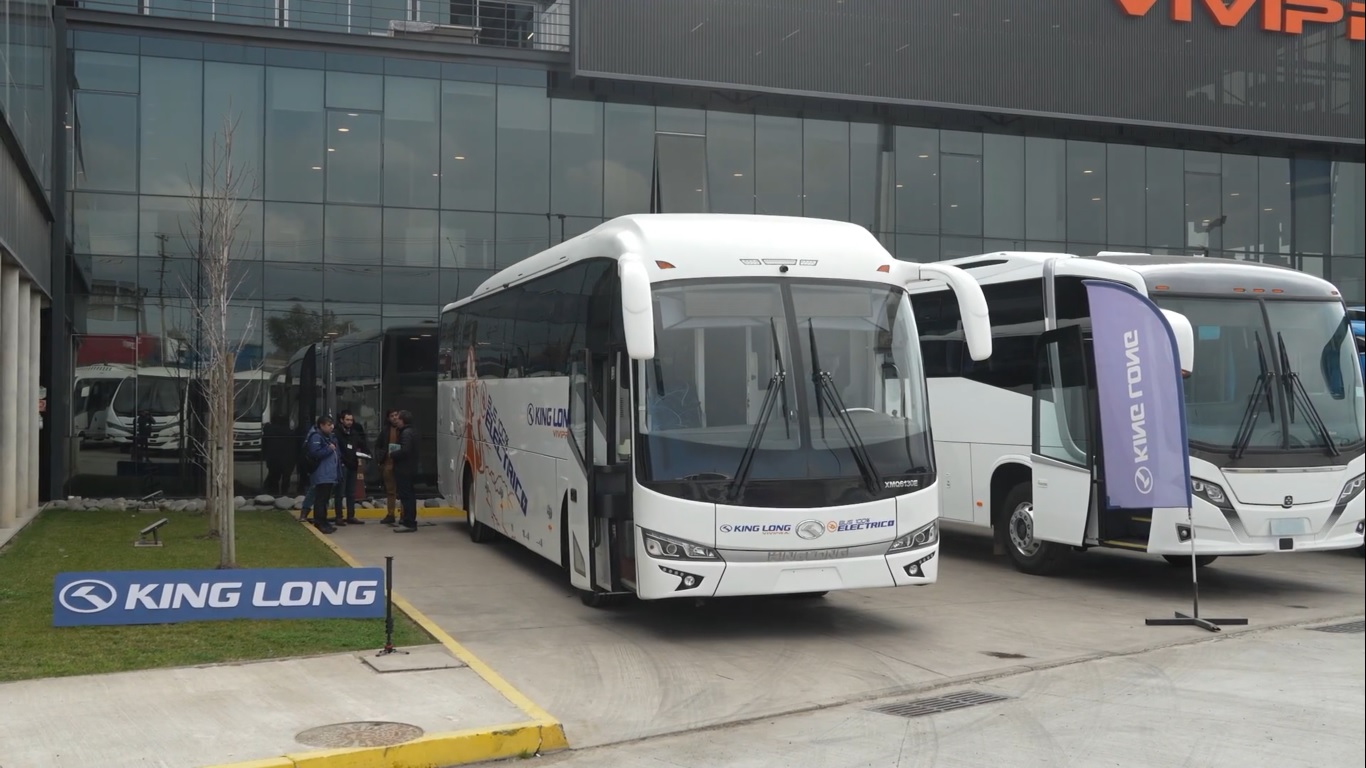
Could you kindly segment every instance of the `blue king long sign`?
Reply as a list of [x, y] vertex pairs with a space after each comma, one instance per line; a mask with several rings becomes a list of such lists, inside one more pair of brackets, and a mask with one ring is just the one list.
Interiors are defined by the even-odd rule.
[[384, 616], [384, 576], [382, 568], [337, 568], [268, 569], [77, 572], [58, 574], [53, 587], [53, 626], [158, 624], [237, 619], [370, 618]]

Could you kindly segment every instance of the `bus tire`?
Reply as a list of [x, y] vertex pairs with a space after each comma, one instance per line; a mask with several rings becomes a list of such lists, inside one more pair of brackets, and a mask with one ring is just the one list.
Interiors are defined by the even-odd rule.
[[562, 501], [560, 519], [561, 568], [567, 576], [571, 576], [572, 560], [570, 550], [570, 539], [569, 534], [567, 496]]
[[[1190, 564], [1190, 555], [1163, 555], [1164, 560], [1173, 567], [1188, 567]], [[1218, 557], [1214, 555], [1198, 555], [1195, 559], [1195, 564], [1197, 568], [1202, 568], [1214, 562]]]
[[994, 534], [1018, 571], [1033, 575], [1051, 575], [1060, 570], [1069, 558], [1071, 549], [1058, 543], [1037, 541], [1033, 537], [1033, 510], [1031, 486], [1027, 483], [1020, 483], [1011, 488], [1001, 505]]
[[462, 500], [466, 508], [468, 533], [471, 541], [478, 544], [489, 543], [494, 540], [494, 531], [486, 525], [478, 521], [475, 516], [474, 509], [476, 505], [473, 498], [474, 485], [472, 477], [467, 468], [462, 485]]

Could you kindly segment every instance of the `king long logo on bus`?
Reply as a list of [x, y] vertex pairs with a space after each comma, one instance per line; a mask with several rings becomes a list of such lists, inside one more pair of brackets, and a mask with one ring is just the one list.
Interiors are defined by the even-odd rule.
[[534, 426], [561, 428], [567, 428], [569, 421], [569, 416], [567, 408], [540, 407], [528, 403], [527, 410], [527, 425]]
[[524, 516], [528, 514], [529, 500], [519, 476], [508, 452], [508, 433], [491, 399], [485, 394], [483, 401], [483, 418], [487, 442], [492, 446], [505, 475], [511, 492]]
[[1135, 471], [1135, 487], [1142, 494], [1149, 494], [1154, 486], [1151, 471], [1145, 465], [1149, 457], [1145, 410], [1141, 386], [1143, 382], [1143, 368], [1140, 354], [1139, 335], [1137, 329], [1126, 331], [1123, 336], [1126, 362], [1125, 375], [1129, 405], [1130, 440]]

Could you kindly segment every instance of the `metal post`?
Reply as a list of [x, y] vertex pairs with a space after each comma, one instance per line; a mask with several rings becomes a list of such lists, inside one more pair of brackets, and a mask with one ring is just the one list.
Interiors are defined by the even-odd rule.
[[394, 626], [393, 615], [393, 573], [392, 569], [393, 561], [393, 556], [385, 556], [386, 588], [385, 633], [385, 641], [383, 649], [375, 655], [382, 656], [397, 653], [407, 654], [407, 651], [397, 650], [393, 645], [392, 639]]

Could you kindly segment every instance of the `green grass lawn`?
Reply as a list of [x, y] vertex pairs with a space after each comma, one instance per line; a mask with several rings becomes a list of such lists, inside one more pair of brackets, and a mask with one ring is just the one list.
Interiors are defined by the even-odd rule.
[[[0, 551], [0, 681], [99, 673], [382, 648], [384, 639], [384, 619], [234, 620], [161, 625], [90, 627], [52, 627], [52, 593], [55, 575], [71, 571], [209, 569], [217, 567], [219, 542], [201, 538], [208, 526], [204, 515], [176, 514], [160, 530], [163, 548], [133, 548], [139, 530], [160, 516], [131, 512], [48, 510]], [[287, 511], [237, 512], [237, 553], [240, 567], [342, 567], [344, 563]], [[421, 628], [396, 609], [394, 642], [398, 647], [433, 642]]]

